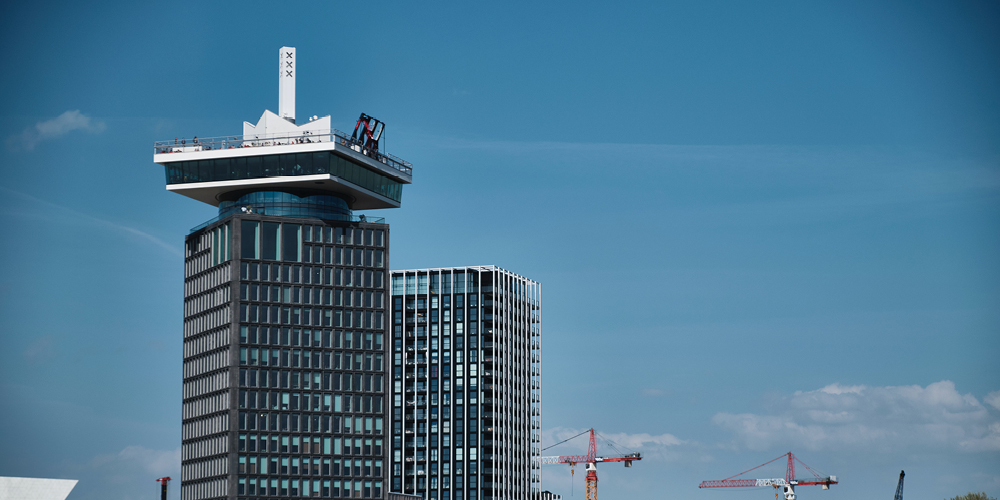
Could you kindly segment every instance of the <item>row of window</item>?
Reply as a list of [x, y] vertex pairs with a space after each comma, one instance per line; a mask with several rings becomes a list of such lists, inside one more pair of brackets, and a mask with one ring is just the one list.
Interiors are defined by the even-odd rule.
[[356, 498], [382, 498], [382, 480], [332, 480], [240, 478], [237, 491], [239, 495], [259, 496], [269, 496], [285, 498], [292, 497]]
[[290, 328], [247, 326], [240, 326], [241, 344], [253, 344], [314, 347], [375, 350], [382, 351], [383, 333], [361, 332], [355, 332], [340, 330], [317, 330]]
[[[384, 250], [370, 250], [335, 247], [307, 246], [302, 261], [306, 263], [334, 265], [342, 267], [369, 268], [384, 268]], [[300, 283], [306, 280], [319, 284], [321, 280], [316, 274], [318, 269], [325, 269], [320, 266], [309, 266], [282, 264], [273, 264], [243, 261], [241, 265], [241, 278], [245, 280], [279, 282], [293, 282]]]
[[[167, 184], [175, 184], [304, 175], [329, 174], [398, 202], [401, 200], [402, 183], [374, 170], [369, 169], [330, 151], [245, 156], [211, 159], [167, 162], [164, 166]], [[393, 167], [402, 170], [407, 167], [397, 167], [397, 162], [380, 157], [378, 161], [382, 163], [391, 162]], [[238, 147], [243, 145], [232, 143], [229, 148]], [[343, 145], [348, 145], [347, 140], [340, 140]], [[203, 147], [196, 144], [196, 148]]]
[[[453, 407], [446, 406], [441, 408], [441, 418], [446, 419], [450, 418], [461, 419], [464, 417], [464, 407], [460, 404]], [[415, 416], [416, 421], [423, 421], [427, 416], [426, 409], [419, 408], [414, 411], [407, 411], [408, 420], [412, 420], [408, 417]], [[473, 405], [468, 408], [468, 415], [471, 420], [477, 418], [479, 414], [478, 407]], [[402, 419], [402, 411], [399, 407], [394, 410], [394, 419], [398, 421]], [[438, 418], [438, 407], [431, 407], [430, 418], [434, 419]], [[457, 424], [456, 432], [462, 432], [461, 424]], [[488, 413], [484, 411], [482, 416], [487, 417]], [[399, 429], [397, 424], [396, 432], [397, 434]], [[470, 420], [470, 425], [475, 425]], [[471, 430], [475, 430], [474, 426]]]
[[452, 272], [447, 271], [440, 274], [434, 273], [429, 276], [427, 274], [415, 275], [411, 274], [406, 276], [394, 273], [392, 277], [392, 287], [393, 295], [401, 295], [405, 294], [412, 295], [417, 293], [424, 294], [430, 293], [439, 294], [464, 293], [468, 290], [475, 290], [479, 285], [479, 275], [475, 272], [456, 271]]
[[393, 272], [394, 286], [397, 277], [401, 283], [405, 282], [406, 294], [452, 293], [448, 290], [454, 282], [455, 293], [463, 293], [459, 288], [467, 284], [470, 289], [482, 285], [498, 292], [508, 292], [515, 295], [526, 295], [537, 289], [539, 283], [517, 276], [512, 276], [499, 269], [483, 270], [477, 269], [453, 270], [433, 270], [429, 272], [397, 271]]
[[241, 281], [264, 281], [284, 283], [353, 287], [358, 288], [374, 288], [381, 289], [384, 285], [384, 272], [370, 269], [335, 267], [288, 265], [273, 265], [271, 269], [278, 268], [274, 276], [262, 275], [255, 275], [252, 271], [255, 265], [244, 262], [241, 266], [248, 267], [247, 272], [241, 271]]
[[[428, 325], [424, 322], [419, 322], [407, 321], [405, 337], [409, 343], [416, 339], [426, 339], [429, 331], [431, 337], [437, 337], [440, 330], [441, 336], [450, 336], [452, 332], [452, 324], [447, 322], [442, 324], [432, 323]], [[454, 323], [454, 333], [459, 336], [467, 334], [472, 335], [478, 335], [479, 331], [479, 324], [475, 322], [469, 322], [467, 330], [465, 323], [461, 322]], [[397, 323], [394, 327], [394, 338], [404, 338], [403, 325]], [[484, 333], [492, 333], [492, 329], [488, 325], [484, 325], [483, 329]]]
[[[428, 393], [428, 386], [432, 396], [438, 393], [439, 384], [437, 379], [432, 378], [429, 385], [425, 380], [419, 380], [415, 384], [411, 383], [407, 385], [407, 392], [411, 393], [415, 392], [419, 395]], [[452, 387], [450, 379], [445, 379], [441, 381], [440, 388], [445, 392], [451, 391]], [[480, 379], [472, 375], [469, 379], [469, 389], [475, 391], [479, 383]], [[394, 393], [399, 394], [403, 392], [402, 381], [394, 381]], [[455, 390], [460, 392], [464, 390], [462, 377], [455, 380]], [[492, 390], [495, 386], [485, 383], [480, 386], [485, 390]], [[417, 378], [424, 378], [419, 373]], [[412, 399], [412, 395], [408, 397]]]
[[[462, 391], [462, 387], [457, 387], [457, 391], [454, 395], [454, 401], [452, 401], [452, 394], [447, 392], [441, 394], [440, 401], [441, 405], [447, 407], [453, 403], [457, 405], [461, 405], [465, 403], [465, 395]], [[485, 405], [493, 404], [493, 400], [489, 398], [487, 394], [475, 390], [475, 387], [471, 387], [468, 393], [468, 403], [474, 405], [481, 401]], [[412, 395], [408, 395], [406, 403], [406, 407], [422, 407], [427, 406], [428, 400], [423, 396], [417, 396], [415, 401]], [[429, 401], [432, 410], [436, 410], [439, 403], [438, 394], [432, 393]], [[403, 407], [402, 402], [401, 395], [397, 394], [394, 397], [394, 407], [399, 408]]]
[[[331, 411], [349, 413], [371, 413], [382, 414], [383, 396], [357, 395], [343, 395], [304, 393], [279, 393], [275, 391], [249, 391], [261, 393], [254, 397], [246, 396], [240, 402], [240, 408], [249, 409], [272, 410], [279, 410], [327, 412]], [[248, 423], [241, 415], [240, 428], [252, 430], [285, 430], [278, 428], [277, 421], [285, 414], [277, 413], [269, 414], [263, 411], [249, 413]], [[280, 401], [274, 394], [282, 394]], [[242, 416], [247, 412], [241, 412]], [[270, 419], [270, 425], [266, 424]]]
[[[238, 423], [240, 430], [252, 430], [282, 432], [313, 432], [328, 433], [335, 432], [331, 424], [331, 419], [340, 417], [328, 415], [318, 415], [262, 411], [269, 408], [263, 408], [249, 412], [243, 411], [239, 412]], [[287, 409], [293, 411], [303, 411], [357, 413], [382, 414], [383, 406], [383, 396], [339, 395], [323, 395], [318, 406], [311, 406], [293, 409], [291, 397], [288, 402]], [[315, 403], [316, 399], [308, 398], [308, 403]], [[340, 420], [332, 420], [334, 424]], [[306, 405], [306, 400], [300, 402]]]
[[[452, 351], [448, 350], [441, 351], [437, 350], [430, 351], [429, 356], [426, 348], [409, 348], [406, 353], [405, 364], [423, 366], [427, 364], [428, 360], [432, 363], [438, 363], [439, 358], [446, 365], [451, 362], [451, 355]], [[476, 363], [481, 359], [485, 362], [493, 361], [495, 357], [490, 350], [484, 352], [470, 345], [468, 352], [468, 359], [470, 363]], [[465, 351], [460, 342], [456, 342], [455, 358], [455, 362], [462, 365]], [[396, 349], [394, 356], [394, 365], [401, 366], [404, 362], [404, 356], [400, 349]], [[462, 376], [461, 370], [457, 368], [456, 375]], [[471, 374], [476, 375], [475, 369], [473, 368]]]
[[[406, 298], [405, 303], [405, 309], [409, 311], [418, 310], [434, 309], [446, 309], [450, 308], [452, 295], [434, 295], [429, 298]], [[485, 307], [495, 305], [495, 301], [489, 299], [486, 295], [482, 295], [482, 303], [479, 302], [480, 295], [473, 293], [466, 295], [458, 294], [454, 296], [454, 300], [456, 308], [462, 308], [465, 302], [465, 297], [468, 297], [468, 306], [475, 307], [481, 305]], [[399, 296], [395, 296], [394, 301], [395, 310], [402, 310], [404, 302], [403, 297]]]
[[[417, 434], [427, 434], [429, 428], [431, 433], [439, 432], [439, 424], [437, 412], [434, 412], [430, 425], [426, 422], [417, 422], [416, 427]], [[440, 431], [444, 433], [450, 433], [452, 429], [452, 420], [444, 420], [440, 422]], [[460, 419], [455, 421], [454, 429], [456, 433], [463, 433], [464, 421]], [[468, 431], [474, 433], [478, 431], [478, 420], [469, 420]], [[401, 434], [402, 431], [401, 422], [397, 421], [394, 424], [394, 434]], [[492, 427], [484, 427], [485, 432], [493, 431]], [[411, 430], [412, 425], [408, 425], [408, 430]]]
[[381, 372], [383, 368], [383, 353], [373, 353], [330, 351], [315, 351], [295, 349], [240, 347], [240, 365], [322, 369], [374, 371]]
[[382, 456], [383, 438], [322, 437], [314, 436], [281, 436], [262, 434], [239, 434], [238, 439], [238, 452], [286, 453], [311, 455], [315, 454], [332, 455], [349, 455]]
[[[370, 249], [350, 247], [311, 245], [303, 245], [301, 262], [307, 263], [372, 268], [385, 268], [385, 251], [380, 249]], [[261, 271], [262, 278], [267, 275], [263, 267]]]
[[[439, 487], [443, 489], [448, 489], [454, 486], [454, 488], [461, 488], [466, 484], [471, 488], [476, 488], [479, 484], [479, 478], [471, 473], [467, 476], [457, 475], [450, 477], [446, 471], [443, 476], [439, 478], [436, 471], [428, 473], [420, 465], [419, 469], [407, 471], [407, 474], [415, 474], [418, 476], [428, 476], [427, 481], [422, 484], [426, 485], [421, 487], [418, 483], [418, 488], [422, 489], [428, 486], [435, 489]], [[449, 464], [445, 463], [445, 468]]]
[[243, 283], [240, 286], [240, 299], [245, 301], [293, 304], [346, 306], [350, 307], [384, 309], [384, 292], [322, 288], [295, 286], [263, 285]]
[[[317, 393], [307, 393], [272, 391], [261, 391], [240, 389], [238, 396], [238, 405], [240, 409], [323, 411], [329, 411], [332, 406], [335, 412], [339, 405], [337, 395]], [[381, 386], [373, 386], [371, 381], [381, 382], [381, 376], [374, 377], [370, 376], [344, 377], [348, 382], [353, 378], [363, 380], [367, 383], [364, 387], [356, 387], [354, 390], [378, 393], [382, 392]], [[344, 397], [351, 397], [351, 394]]]
[[[425, 351], [429, 345], [431, 351], [436, 351], [439, 346], [439, 340], [436, 336], [431, 338], [429, 344], [426, 339], [416, 339], [418, 340], [407, 339], [408, 351], [414, 348], [418, 351]], [[468, 338], [468, 346], [474, 350], [479, 347], [479, 337], [471, 334]], [[440, 339], [440, 347], [445, 350], [450, 349], [452, 340], [448, 335]], [[455, 336], [454, 343], [456, 349], [463, 349], [465, 345], [465, 336]], [[397, 337], [394, 343], [395, 351], [402, 351], [402, 339]], [[493, 347], [487, 340], [483, 346], [486, 347]]]
[[[447, 489], [440, 492], [440, 498], [438, 495], [438, 491], [435, 489], [429, 492], [427, 498], [431, 500], [477, 500], [477, 491], [468, 491], [464, 496], [462, 490], [458, 490], [452, 491]], [[417, 477], [417, 485], [419, 490], [425, 490], [427, 483], [426, 478], [421, 478]], [[398, 492], [401, 488], [401, 478], [397, 477], [393, 479], [393, 490]], [[486, 500], [490, 499], [489, 492], [483, 492], [482, 500]], [[412, 488], [409, 486], [413, 483], [407, 482], [408, 487], [407, 492], [412, 494]]]
[[305, 372], [282, 370], [249, 369], [243, 368], [240, 372], [239, 386], [244, 387], [259, 388], [350, 391], [365, 392], [382, 392], [383, 373], [371, 374], [351, 373]]
[[238, 461], [238, 474], [248, 474], [294, 476], [321, 476], [325, 477], [338, 476], [381, 477], [383, 460], [379, 459], [351, 459], [309, 458], [266, 456], [252, 456], [240, 455]]
[[[327, 247], [303, 244], [313, 241], [331, 243], [329, 236], [335, 236], [338, 244], [372, 247], [384, 247], [384, 234], [383, 230], [318, 227], [290, 223], [247, 220], [241, 220], [241, 259], [295, 262], [320, 262], [327, 253], [323, 248], [336, 248], [339, 260], [352, 259], [346, 253], [359, 256], [367, 253], [367, 267], [383, 267], [383, 250], [378, 250], [348, 249], [345, 252], [344, 247]], [[316, 239], [317, 234], [321, 233], [324, 228], [327, 233], [322, 240]], [[331, 249], [330, 257], [324, 260], [331, 264], [334, 260]]]
[[[460, 488], [467, 485], [471, 488], [476, 488], [480, 482], [479, 478], [475, 469], [477, 463], [473, 460], [470, 464], [470, 470], [466, 473], [462, 472], [462, 462], [455, 462], [456, 467], [453, 474], [449, 477], [448, 467], [449, 463], [447, 462], [442, 463], [442, 471], [439, 483], [438, 481], [437, 462], [432, 462], [429, 466], [433, 466], [435, 470], [431, 472], [422, 464], [407, 464], [405, 471], [405, 475], [410, 476], [416, 476], [421, 479], [429, 477], [433, 478], [432, 488], [436, 488], [440, 485], [441, 487], [446, 489], [451, 487]], [[393, 465], [393, 476], [401, 476], [401, 471], [399, 462]], [[488, 463], [484, 467], [489, 467]], [[484, 474], [489, 472], [484, 470]], [[487, 479], [483, 477], [483, 482]]]
[[[478, 434], [472, 433], [468, 435], [468, 443], [464, 442], [464, 434], [460, 433], [454, 435], [454, 440], [451, 434], [441, 434], [440, 446], [446, 448], [454, 446], [459, 448], [466, 445], [474, 447], [479, 445], [478, 438]], [[408, 439], [405, 448], [411, 448], [415, 447], [420, 448], [427, 446], [434, 448], [438, 448], [438, 434], [434, 433], [427, 436], [418, 436]]]
[[[280, 432], [304, 432], [321, 433], [382, 435], [383, 425], [383, 417], [359, 416], [342, 416], [299, 414], [278, 414], [283, 416], [280, 420], [285, 429], [281, 429]], [[246, 438], [246, 451], [255, 451], [276, 453], [299, 452], [299, 436], [285, 436], [262, 434], [252, 434], [246, 435], [240, 434], [241, 452], [244, 448], [243, 439]], [[314, 452], [318, 453], [319, 448], [315, 448]], [[308, 435], [301, 438], [308, 440]], [[380, 439], [377, 446], [381, 446]]]
[[316, 326], [352, 328], [383, 329], [384, 321], [384, 311], [327, 309], [306, 307], [276, 306], [240, 303], [240, 322], [245, 323], [254, 323], [301, 326]]

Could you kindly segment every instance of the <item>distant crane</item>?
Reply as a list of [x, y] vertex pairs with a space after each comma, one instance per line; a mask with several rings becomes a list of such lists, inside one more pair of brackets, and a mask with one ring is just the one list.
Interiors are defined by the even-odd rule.
[[168, 483], [172, 479], [169, 477], [163, 477], [155, 480], [161, 484], [161, 500], [167, 500], [167, 489]]
[[[838, 484], [836, 476], [823, 477], [789, 452], [770, 461], [731, 477], [723, 480], [717, 480], [703, 481], [698, 488], [735, 487], [752, 487], [771, 486], [775, 488], [782, 488], [785, 500], [795, 500], [796, 496], [793, 488], [798, 485], [821, 485], [824, 490], [833, 484]], [[787, 456], [786, 478], [766, 479], [732, 479], [781, 459]], [[795, 461], [797, 461], [816, 477], [803, 479], [795, 479]], [[778, 499], [777, 491], [774, 496]]]
[[894, 500], [903, 500], [903, 490], [905, 471], [901, 470], [896, 491], [895, 493]]
[[[597, 500], [597, 485], [598, 479], [596, 469], [596, 462], [624, 462], [624, 467], [632, 467], [632, 461], [642, 460], [641, 453], [635, 453], [612, 457], [597, 457], [596, 452], [595, 434], [592, 427], [589, 431], [588, 455], [554, 456], [540, 457], [540, 463], [544, 465], [549, 464], [568, 464], [572, 467], [578, 463], [584, 463], [587, 472], [586, 479], [586, 500]], [[558, 445], [587, 433], [585, 432], [556, 444]]]

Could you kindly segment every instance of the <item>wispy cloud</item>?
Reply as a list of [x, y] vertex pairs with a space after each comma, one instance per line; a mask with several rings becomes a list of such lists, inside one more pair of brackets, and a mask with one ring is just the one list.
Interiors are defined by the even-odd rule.
[[44, 209], [57, 215], [50, 218], [57, 220], [66, 220], [67, 216], [76, 223], [83, 222], [124, 234], [153, 244], [176, 256], [184, 256], [181, 249], [167, 243], [153, 235], [127, 225], [96, 217], [76, 210], [0, 186], [0, 191], [13, 195], [40, 206], [44, 210], [36, 210], [25, 213], [24, 207], [20, 207], [20, 214], [36, 217], [46, 217]]
[[[641, 452], [644, 457], [667, 458], [676, 455], [682, 445], [696, 445], [696, 443], [679, 439], [675, 435], [667, 433], [656, 435], [645, 433], [630, 434], [626, 433], [599, 433], [598, 438], [598, 455], [616, 455], [620, 453]], [[542, 455], [554, 455], [587, 454], [588, 439], [586, 434], [543, 452]], [[561, 442], [585, 431], [585, 429], [579, 429], [560, 427], [556, 427], [542, 432], [542, 444], [549, 445]]]
[[23, 353], [24, 357], [30, 362], [37, 363], [47, 361], [54, 357], [56, 345], [52, 336], [47, 335], [38, 338], [27, 347]]
[[57, 138], [75, 130], [79, 130], [91, 133], [99, 133], [104, 131], [106, 127], [104, 123], [93, 119], [77, 110], [71, 110], [49, 120], [39, 122], [18, 134], [8, 137], [7, 144], [11, 149], [33, 151], [37, 145], [46, 140]]
[[645, 396], [652, 397], [661, 397], [673, 392], [671, 391], [669, 392], [662, 389], [656, 388], [646, 388], [641, 390], [641, 394]]
[[181, 447], [171, 450], [156, 450], [137, 445], [133, 445], [123, 449], [118, 453], [99, 455], [92, 460], [91, 464], [98, 468], [119, 468], [126, 464], [133, 469], [140, 469], [145, 473], [167, 475], [179, 472], [181, 461]]
[[178, 490], [181, 467], [181, 447], [170, 450], [151, 449], [140, 445], [131, 445], [115, 453], [97, 455], [81, 468], [81, 474], [89, 478], [88, 484], [83, 485], [90, 494], [84, 498], [105, 499], [138, 500], [149, 498], [149, 491], [156, 491], [151, 479], [159, 477], [172, 477], [176, 480], [171, 486], [170, 498], [179, 498]]
[[[883, 387], [830, 385], [817, 390], [796, 393], [782, 400], [773, 415], [717, 413], [712, 422], [736, 435], [733, 444], [755, 450], [764, 450], [773, 448], [802, 447], [810, 450], [859, 449], [882, 451], [919, 450], [1000, 451], [1000, 421], [972, 395], [958, 393], [953, 382], [947, 380], [924, 386], [887, 386]], [[985, 398], [992, 405], [995, 393]]]
[[984, 402], [988, 404], [994, 408], [1000, 411], [1000, 391], [995, 391], [988, 394], [984, 397]]

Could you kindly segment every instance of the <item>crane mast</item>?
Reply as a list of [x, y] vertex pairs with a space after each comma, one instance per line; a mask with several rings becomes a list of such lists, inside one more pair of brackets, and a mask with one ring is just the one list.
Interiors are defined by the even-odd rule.
[[903, 500], [903, 490], [905, 471], [901, 470], [896, 491], [895, 493], [894, 500]]

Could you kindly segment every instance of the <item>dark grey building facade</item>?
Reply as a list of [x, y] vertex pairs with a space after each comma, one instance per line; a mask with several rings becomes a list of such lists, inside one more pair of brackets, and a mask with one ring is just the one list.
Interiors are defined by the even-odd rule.
[[392, 490], [438, 500], [517, 500], [531, 498], [540, 492], [539, 454], [541, 419], [541, 287], [538, 283], [495, 266], [465, 267], [392, 271]]
[[214, 223], [187, 236], [185, 255], [184, 385], [182, 498], [187, 499], [218, 498], [382, 498], [386, 490], [383, 478], [389, 455], [387, 363], [388, 357], [388, 226], [384, 224], [240, 213]]

